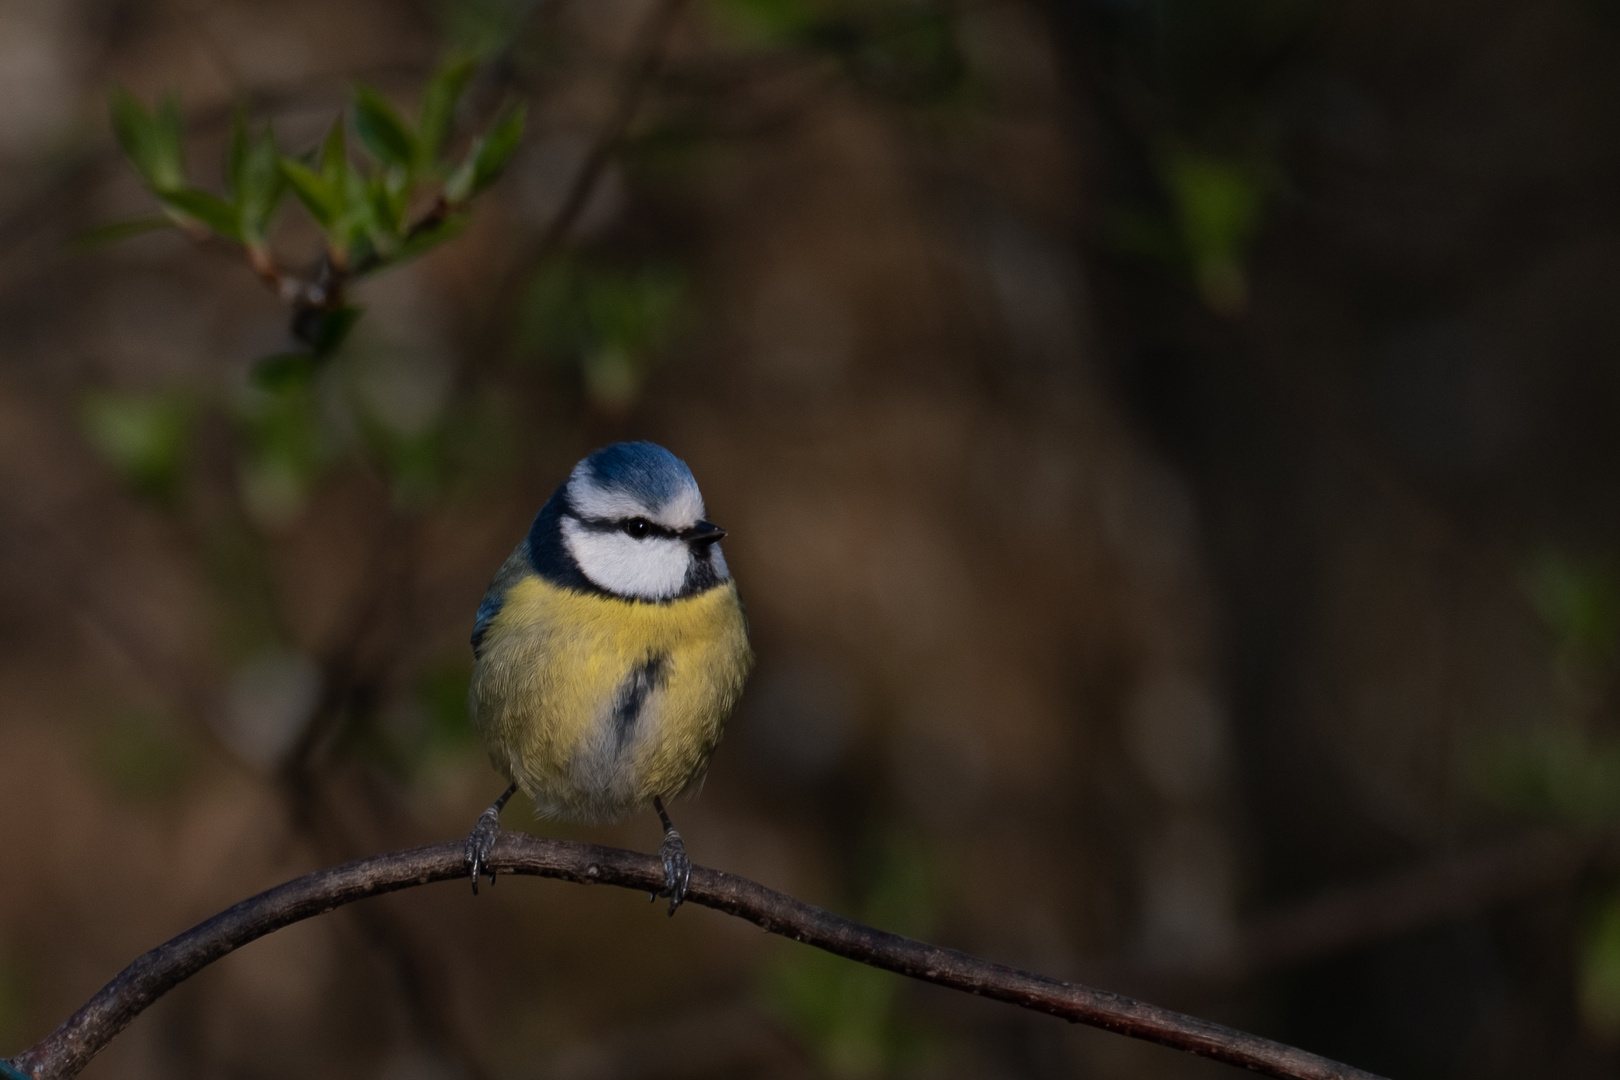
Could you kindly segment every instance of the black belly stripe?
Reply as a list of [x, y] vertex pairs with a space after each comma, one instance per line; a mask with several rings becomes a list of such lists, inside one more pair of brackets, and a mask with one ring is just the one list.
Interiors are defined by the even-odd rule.
[[648, 699], [654, 691], [663, 687], [667, 681], [667, 655], [654, 654], [635, 667], [620, 686], [616, 695], [612, 716], [615, 752], [622, 751], [632, 738], [637, 723]]

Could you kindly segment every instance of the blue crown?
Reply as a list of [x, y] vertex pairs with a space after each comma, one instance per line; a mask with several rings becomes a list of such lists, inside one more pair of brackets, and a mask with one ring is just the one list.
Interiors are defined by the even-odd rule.
[[593, 484], [604, 489], [624, 491], [651, 508], [667, 503], [683, 490], [696, 490], [696, 480], [687, 465], [668, 450], [652, 442], [638, 441], [615, 443], [592, 453], [580, 464], [580, 470]]

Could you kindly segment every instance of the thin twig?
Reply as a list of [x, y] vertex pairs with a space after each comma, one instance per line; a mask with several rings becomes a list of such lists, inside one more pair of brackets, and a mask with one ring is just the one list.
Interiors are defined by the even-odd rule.
[[[1286, 1045], [1112, 993], [1029, 973], [862, 925], [735, 875], [694, 866], [687, 900], [750, 921], [769, 931], [873, 967], [1149, 1041], [1286, 1080], [1380, 1080], [1374, 1075]], [[10, 1062], [34, 1080], [65, 1080], [76, 1075], [103, 1047], [159, 996], [228, 952], [276, 930], [359, 899], [438, 881], [464, 882], [466, 869], [461, 841], [376, 856], [298, 878], [235, 905], [138, 958], [51, 1035]], [[555, 878], [581, 884], [608, 884], [654, 893], [663, 887], [664, 871], [657, 857], [623, 850], [504, 832], [496, 843], [491, 860], [496, 872]]]
[[[292, 825], [324, 860], [352, 859], [364, 850], [323, 797], [331, 782], [324, 750], [356, 709], [358, 699], [396, 656], [403, 626], [379, 617], [386, 599], [402, 592], [409, 579], [415, 521], [390, 512], [383, 520], [360, 595], [335, 644], [321, 664], [321, 694], [305, 720], [302, 731], [278, 772], [279, 785]], [[369, 905], [355, 910], [355, 923], [366, 939], [392, 967], [417, 1030], [435, 1047], [456, 1060], [469, 1080], [480, 1080], [491, 1075], [490, 1067], [451, 1005], [445, 986], [443, 958], [398, 913], [384, 906]], [[367, 662], [362, 653], [369, 636], [385, 624], [394, 636], [383, 656]]]
[[528, 283], [534, 271], [560, 250], [588, 206], [615, 153], [619, 149], [642, 106], [646, 94], [665, 66], [671, 37], [687, 7], [688, 0], [660, 0], [639, 27], [618, 75], [618, 90], [613, 110], [597, 133], [563, 199], [535, 241], [511, 261], [510, 268], [485, 311], [484, 344], [463, 350], [456, 368], [455, 387], [461, 391], [475, 382], [492, 358], [502, 353], [510, 329], [511, 315], [518, 307], [523, 287]]
[[646, 91], [662, 69], [667, 55], [667, 41], [685, 9], [687, 0], [662, 0], [640, 28], [623, 76], [614, 111], [599, 133], [558, 209], [524, 261], [525, 265], [532, 266], [546, 258], [561, 243], [584, 210], [604, 170], [626, 135], [639, 110]]

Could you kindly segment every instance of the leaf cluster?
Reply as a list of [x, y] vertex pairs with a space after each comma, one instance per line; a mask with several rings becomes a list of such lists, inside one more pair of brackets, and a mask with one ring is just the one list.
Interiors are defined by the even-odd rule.
[[[458, 56], [441, 65], [426, 87], [414, 123], [373, 87], [356, 85], [347, 117], [339, 117], [319, 146], [295, 155], [280, 148], [269, 124], [254, 132], [242, 110], [235, 117], [225, 155], [223, 195], [208, 191], [187, 179], [181, 112], [172, 95], [149, 109], [123, 88], [111, 94], [112, 123], [121, 147], [163, 209], [163, 216], [103, 226], [92, 239], [113, 240], [167, 224], [241, 245], [252, 268], [300, 307], [293, 330], [315, 358], [333, 351], [353, 326], [360, 309], [342, 304], [342, 282], [401, 263], [454, 236], [465, 223], [470, 202], [499, 178], [521, 142], [526, 115], [521, 105], [507, 109], [459, 155], [452, 154], [456, 114], [476, 66], [472, 56]], [[286, 280], [270, 254], [267, 236], [289, 191], [325, 233], [327, 279], [302, 288]], [[299, 366], [281, 357], [266, 369], [276, 379]], [[350, 125], [363, 154], [350, 152]]]

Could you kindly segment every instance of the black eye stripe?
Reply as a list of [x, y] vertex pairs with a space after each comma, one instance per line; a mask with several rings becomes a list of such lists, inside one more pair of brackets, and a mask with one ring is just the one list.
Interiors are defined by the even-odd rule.
[[646, 531], [640, 538], [654, 537], [668, 539], [679, 539], [678, 531], [648, 521], [644, 518], [614, 519], [577, 517], [579, 524], [588, 531], [601, 533], [628, 532], [627, 526], [634, 522], [640, 522], [646, 525]]

